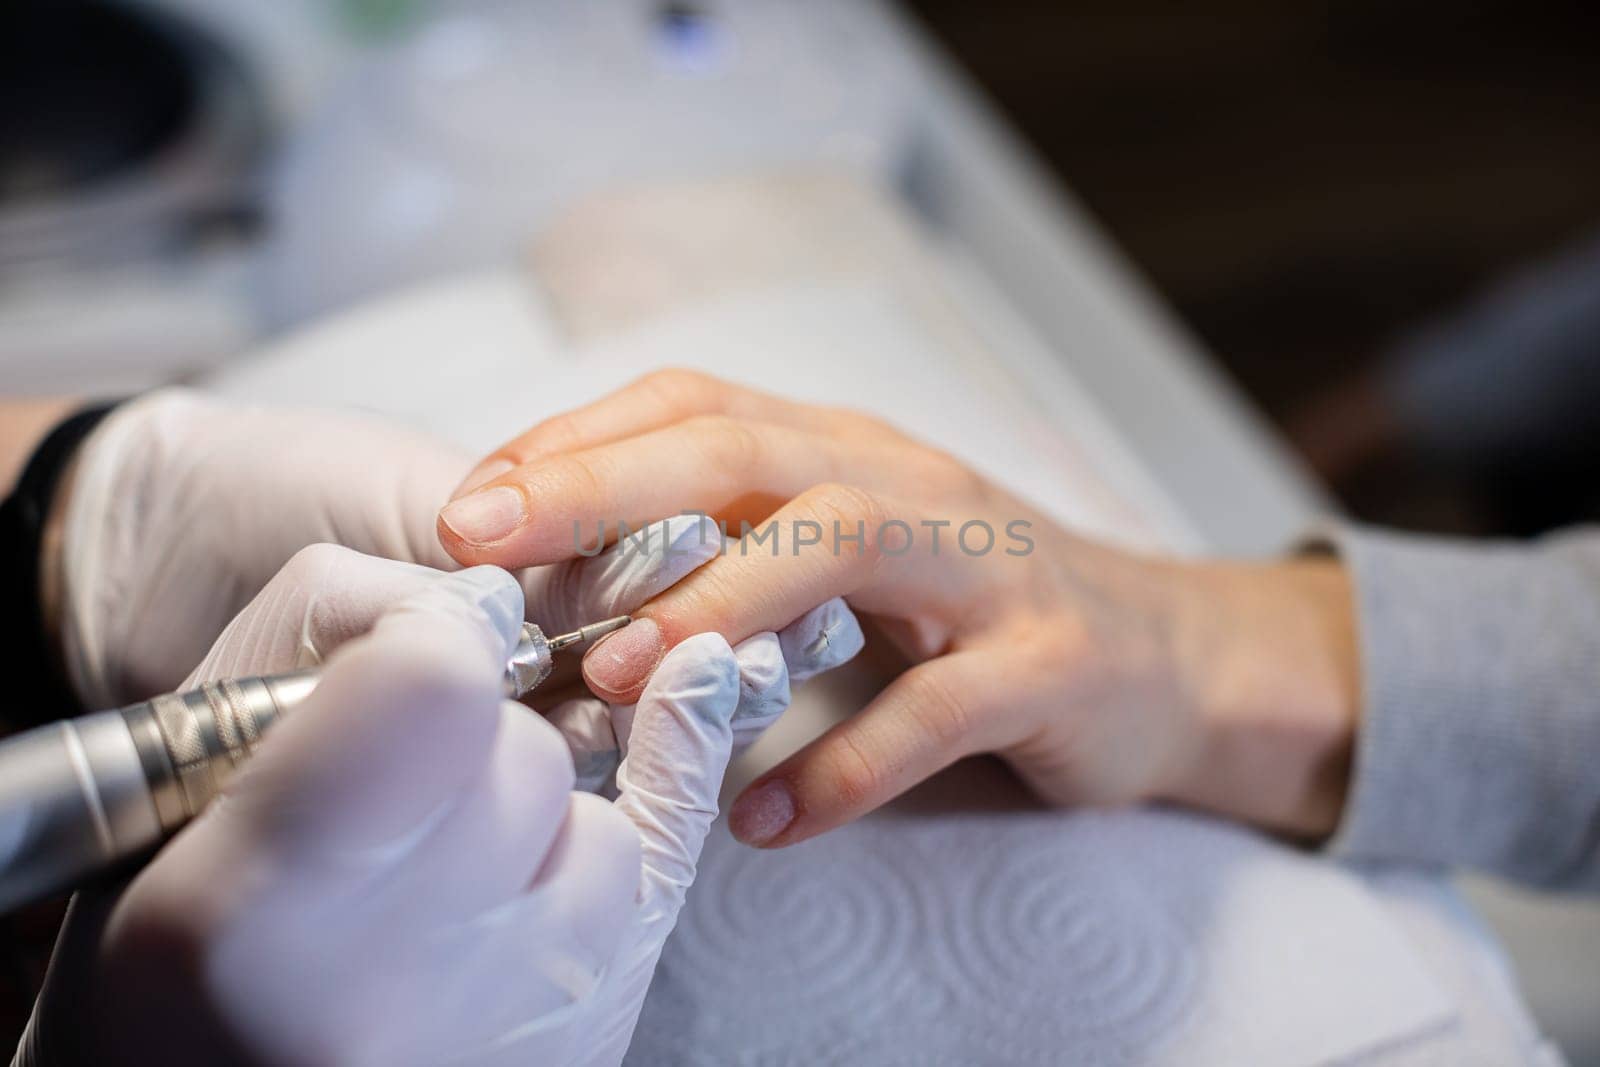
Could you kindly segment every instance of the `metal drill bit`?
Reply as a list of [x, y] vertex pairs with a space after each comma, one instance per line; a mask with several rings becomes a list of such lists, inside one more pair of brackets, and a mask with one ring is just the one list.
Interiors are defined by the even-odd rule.
[[586, 625], [574, 631], [549, 638], [548, 642], [551, 652], [559, 651], [572, 645], [584, 642], [588, 642], [617, 631], [628, 625], [632, 620], [630, 615], [623, 615]]
[[622, 628], [631, 621], [631, 616], [624, 615], [583, 626], [574, 631], [547, 638], [539, 627], [532, 623], [524, 623], [522, 630], [522, 639], [508, 660], [507, 691], [512, 698], [519, 698], [545, 681], [553, 670], [553, 653], [580, 643], [593, 640]]

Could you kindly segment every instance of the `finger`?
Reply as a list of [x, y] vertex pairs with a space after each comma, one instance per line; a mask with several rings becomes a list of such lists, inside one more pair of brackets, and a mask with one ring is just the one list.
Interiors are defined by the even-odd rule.
[[[634, 911], [640, 864], [639, 838], [631, 822], [609, 803], [587, 794], [573, 794], [558, 834], [535, 881], [525, 893], [452, 931], [436, 974], [449, 974], [452, 980], [437, 987], [439, 1018], [469, 1020], [487, 1047], [510, 1045], [556, 1029], [565, 1014], [592, 997], [630, 926], [627, 917]], [[568, 1062], [540, 1057], [537, 1062]]]
[[670, 368], [650, 373], [596, 401], [545, 420], [488, 454], [466, 477], [451, 496], [452, 500], [517, 467], [564, 453], [577, 452], [672, 425], [695, 415], [726, 415], [800, 428], [830, 431], [843, 416], [829, 410], [793, 402], [696, 371]]
[[252, 821], [261, 834], [289, 853], [372, 866], [389, 864], [415, 846], [441, 812], [477, 778], [488, 759], [499, 723], [505, 661], [521, 624], [521, 591], [509, 574], [487, 567], [443, 575], [380, 619], [370, 635], [344, 646], [327, 661], [316, 689], [294, 713], [284, 717], [231, 783], [223, 806]]
[[563, 736], [540, 716], [515, 701], [503, 700], [493, 747], [480, 773], [430, 826], [380, 892], [368, 898], [367, 909], [374, 912], [392, 902], [394, 921], [436, 922], [443, 918], [466, 918], [523, 894], [545, 862], [566, 818], [574, 781], [574, 768]]
[[730, 810], [730, 829], [740, 841], [763, 848], [791, 845], [861, 817], [961, 757], [999, 746], [996, 730], [1004, 716], [984, 698], [995, 690], [987, 657], [976, 651], [961, 651], [912, 668], [898, 678], [857, 715], [836, 726], [745, 789]]
[[764, 633], [743, 641], [734, 649], [740, 670], [740, 701], [732, 719], [735, 754], [754, 743], [790, 706], [793, 686], [846, 662], [862, 649], [865, 640], [857, 620], [841, 598], [834, 598], [808, 612], [778, 634]]
[[739, 699], [738, 663], [726, 642], [715, 634], [701, 634], [686, 641], [665, 658], [635, 707], [614, 709], [614, 723], [624, 756], [617, 773], [618, 809], [630, 818], [638, 831], [642, 847], [641, 912], [648, 922], [663, 922], [670, 928], [693, 876], [704, 837], [717, 811], [716, 799], [731, 751], [731, 719]]
[[577, 558], [532, 570], [525, 580], [527, 615], [551, 634], [572, 630], [589, 623], [627, 613], [666, 590], [722, 551], [722, 535], [715, 522], [701, 515], [678, 515], [650, 525], [590, 558]]
[[[638, 868], [638, 841], [629, 822], [596, 798], [577, 795], [563, 817], [560, 832], [535, 885], [506, 902], [462, 922], [410, 924], [388, 921], [385, 940], [367, 949], [372, 957], [393, 957], [394, 1002], [411, 1010], [426, 1010], [428, 1018], [451, 1021], [448, 1027], [378, 1027], [359, 1054], [340, 1058], [363, 1063], [574, 1063], [566, 1045], [576, 1011], [591, 1002], [628, 923], [617, 921], [632, 908]], [[449, 975], [449, 980], [415, 988], [415, 977]], [[510, 1057], [500, 1054], [510, 1046], [521, 1053]]]
[[574, 788], [587, 793], [600, 793], [608, 789], [621, 758], [620, 749], [613, 726], [610, 707], [598, 698], [588, 697], [563, 702], [548, 712], [547, 719], [567, 743], [575, 774]]
[[[981, 570], [944, 558], [928, 543], [907, 542], [922, 512], [863, 490], [842, 485], [825, 485], [807, 491], [779, 511], [762, 529], [771, 531], [770, 550], [748, 538], [634, 613], [634, 623], [594, 645], [583, 661], [585, 679], [596, 693], [614, 703], [630, 703], [664, 653], [689, 634], [716, 631], [735, 644], [758, 632], [783, 628], [818, 604], [842, 595], [857, 609], [897, 616], [925, 612], [936, 618], [957, 617], [959, 605], [970, 602], [977, 585], [987, 579]], [[945, 554], [960, 556], [947, 544]]]
[[790, 677], [778, 635], [769, 632], [754, 636], [742, 642], [733, 650], [739, 671], [739, 693], [738, 702], [730, 721], [735, 751], [748, 746], [788, 708], [791, 700]]
[[687, 640], [665, 659], [636, 707], [614, 708], [615, 723], [625, 756], [617, 772], [618, 796], [616, 807], [634, 823], [641, 845], [641, 868], [634, 934], [621, 944], [608, 977], [609, 996], [622, 1007], [597, 1019], [591, 1038], [598, 1062], [619, 1062], [628, 1043], [663, 946], [674, 924], [694, 875], [705, 837], [717, 812], [716, 800], [731, 752], [732, 734], [729, 722], [738, 701], [738, 665], [728, 644], [715, 634], [704, 634]]
[[562, 830], [528, 891], [529, 907], [538, 907], [538, 914], [551, 917], [574, 942], [587, 948], [592, 960], [602, 963], [612, 955], [627, 925], [619, 920], [635, 904], [641, 860], [641, 845], [634, 824], [612, 804], [592, 795], [572, 794]]
[[843, 479], [880, 485], [919, 484], [944, 467], [935, 454], [909, 444], [864, 444], [844, 438], [785, 426], [713, 415], [698, 416], [662, 429], [579, 452], [560, 455], [505, 473], [439, 511], [439, 538], [446, 550], [463, 564], [491, 564], [515, 568], [567, 560], [623, 521], [636, 530], [643, 522], [690, 510], [728, 520], [733, 531], [741, 521], [758, 521], [810, 486]]

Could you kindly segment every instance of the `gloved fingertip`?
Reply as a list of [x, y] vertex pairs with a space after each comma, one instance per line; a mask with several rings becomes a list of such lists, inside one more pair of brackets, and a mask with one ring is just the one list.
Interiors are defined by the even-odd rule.
[[788, 670], [779, 637], [768, 631], [741, 642], [733, 651], [738, 664], [740, 691], [738, 703], [731, 720], [737, 724], [773, 719], [789, 706], [791, 694]]
[[666, 539], [673, 552], [700, 555], [708, 558], [722, 549], [722, 537], [720, 527], [710, 516], [700, 513], [686, 513], [662, 520]]
[[818, 606], [780, 632], [779, 636], [791, 683], [799, 683], [843, 665], [860, 652], [866, 642], [858, 619], [841, 598], [834, 598]]
[[449, 574], [445, 581], [456, 585], [484, 611], [495, 630], [507, 643], [507, 652], [519, 640], [524, 614], [524, 597], [521, 585], [508, 571], [496, 566], [480, 565]]
[[656, 595], [670, 587], [722, 552], [723, 537], [716, 522], [703, 514], [694, 513], [669, 517], [660, 523], [659, 537], [662, 548], [658, 567], [652, 578], [645, 583], [647, 587], [646, 598]]
[[[400, 603], [391, 616], [436, 619], [444, 614], [465, 617], [474, 624], [478, 633], [493, 645], [495, 660], [503, 660], [515, 646], [520, 637], [524, 610], [522, 588], [514, 577], [499, 567], [483, 565], [443, 575]], [[379, 622], [380, 627], [397, 625], [392, 617]]]
[[610, 707], [598, 699], [577, 699], [560, 703], [545, 716], [562, 736], [566, 743], [573, 762], [577, 790], [589, 793], [599, 793], [610, 784], [621, 758]]

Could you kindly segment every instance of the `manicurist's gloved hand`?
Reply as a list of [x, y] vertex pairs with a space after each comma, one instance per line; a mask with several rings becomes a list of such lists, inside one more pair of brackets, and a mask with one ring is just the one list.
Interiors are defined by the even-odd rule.
[[[858, 620], [842, 600], [835, 598], [810, 611], [778, 633], [766, 632], [750, 637], [734, 647], [740, 666], [741, 693], [731, 724], [735, 756], [755, 741], [789, 706], [790, 688], [849, 661], [863, 646], [864, 638]], [[629, 705], [618, 705], [587, 695], [565, 701], [549, 711], [548, 718], [565, 736], [575, 764], [578, 789], [614, 795], [614, 777], [623, 754]]]
[[60, 575], [61, 603], [54, 605], [67, 672], [85, 707], [109, 707], [174, 689], [210, 646], [222, 629], [297, 551], [316, 542], [338, 543], [385, 558], [456, 569], [436, 546], [430, 516], [466, 467], [467, 457], [452, 445], [379, 419], [341, 412], [233, 405], [177, 388], [142, 396], [119, 407], [86, 439], [75, 458], [69, 483], [57, 491], [61, 541], [58, 557], [44, 561]]
[[325, 659], [323, 679], [309, 699], [275, 727], [213, 806], [170, 842], [130, 884], [79, 894], [23, 1051], [33, 1064], [266, 1062], [308, 1064], [617, 1063], [625, 1050], [657, 958], [691, 882], [730, 751], [737, 708], [780, 706], [788, 681], [766, 635], [749, 667], [715, 634], [690, 638], [666, 657], [635, 705], [609, 709], [621, 753], [616, 803], [572, 790], [573, 768], [562, 734], [528, 708], [502, 698], [503, 668], [523, 615], [521, 590], [505, 571], [478, 567], [451, 575], [320, 545], [300, 553], [232, 623], [187, 685], [236, 674], [280, 671]]

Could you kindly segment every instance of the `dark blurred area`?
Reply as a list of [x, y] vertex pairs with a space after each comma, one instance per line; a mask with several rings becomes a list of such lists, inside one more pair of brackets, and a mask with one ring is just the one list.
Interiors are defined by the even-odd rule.
[[[1355, 516], [1405, 527], [1476, 534], [1530, 533], [1600, 514], [1600, 342], [1585, 327], [1600, 329], [1600, 261], [1569, 263], [1600, 227], [1600, 12], [1586, 5], [1276, 4], [1229, 15], [1107, 15], [1088, 5], [914, 0], [910, 5], [1009, 117], [1271, 419], [1287, 432]], [[1413, 373], [1402, 366], [1415, 348], [1468, 348], [1491, 333], [1499, 347], [1452, 370], [1435, 353], [1409, 359], [1435, 365]], [[1507, 404], [1505, 389], [1518, 405], [1452, 422], [1461, 407]], [[1427, 386], [1475, 376], [1479, 397]], [[1482, 423], [1518, 431], [1486, 443]]]

